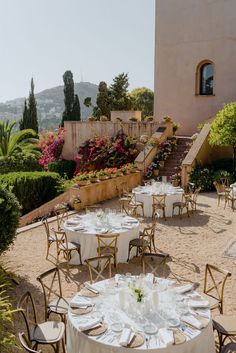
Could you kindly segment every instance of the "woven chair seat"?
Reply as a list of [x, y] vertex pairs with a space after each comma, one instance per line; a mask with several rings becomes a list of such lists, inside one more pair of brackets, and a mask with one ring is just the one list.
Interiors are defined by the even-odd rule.
[[236, 353], [236, 343], [230, 342], [232, 343], [229, 343], [225, 346], [223, 348], [221, 352], [222, 353]]
[[59, 247], [61, 250], [65, 250], [65, 249], [70, 251], [71, 250], [75, 250], [79, 248], [80, 248], [80, 244], [72, 242], [68, 242], [67, 245], [67, 249], [66, 246], [65, 247], [64, 243], [59, 245]]
[[59, 341], [63, 336], [65, 329], [65, 324], [62, 322], [52, 321], [48, 321], [41, 324], [38, 324], [35, 328], [32, 334], [31, 339], [32, 341], [36, 341], [39, 343], [53, 343]]
[[[110, 247], [110, 248], [103, 246], [101, 246], [100, 249], [102, 255], [108, 255], [112, 254], [112, 255], [116, 253], [117, 251], [118, 253], [118, 248], [116, 247]], [[97, 251], [99, 250], [97, 247]]]
[[71, 299], [69, 298], [57, 298], [49, 303], [48, 306], [49, 310], [56, 313], [61, 314], [65, 314], [69, 311], [68, 310], [70, 303]]
[[213, 321], [214, 328], [216, 328], [218, 332], [223, 333], [221, 334], [229, 335], [233, 336], [236, 335], [236, 316], [234, 315], [222, 315], [215, 317], [215, 319]]
[[138, 247], [147, 246], [149, 246], [149, 242], [147, 240], [138, 238], [134, 238], [136, 239], [132, 239], [129, 243], [130, 245]]

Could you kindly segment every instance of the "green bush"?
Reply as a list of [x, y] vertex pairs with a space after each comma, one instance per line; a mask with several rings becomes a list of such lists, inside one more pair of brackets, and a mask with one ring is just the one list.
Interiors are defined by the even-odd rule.
[[0, 174], [4, 174], [13, 172], [24, 171], [41, 171], [42, 167], [38, 164], [38, 160], [36, 156], [31, 154], [27, 154], [21, 153], [20, 152], [16, 155], [14, 155], [9, 157], [5, 159], [0, 160]]
[[4, 272], [0, 267], [0, 352], [3, 353], [8, 353], [12, 352], [12, 347], [16, 347], [17, 345], [16, 343], [14, 334], [10, 331], [12, 324], [14, 311], [12, 310], [12, 306], [7, 295], [6, 296], [6, 291], [8, 288], [8, 281]]
[[15, 237], [20, 215], [20, 207], [19, 203], [17, 199], [13, 194], [2, 188], [0, 188], [0, 255], [4, 251], [8, 249]]
[[44, 172], [18, 172], [14, 173], [9, 173], [4, 175], [0, 175], [0, 185], [3, 185], [14, 193], [22, 207], [22, 213], [25, 214], [40, 206], [45, 203], [49, 201], [58, 195], [61, 181], [60, 175], [56, 173]]
[[72, 179], [74, 175], [76, 167], [76, 162], [72, 160], [61, 160], [53, 162], [52, 162], [48, 164], [48, 170], [51, 172], [55, 172], [59, 174], [60, 176], [65, 177], [65, 176], [70, 179]]
[[196, 186], [197, 187], [201, 187], [201, 190], [204, 191], [208, 191], [213, 190], [213, 171], [211, 167], [207, 166], [204, 167], [198, 166], [193, 170], [191, 171], [190, 176], [190, 182], [194, 183]]
[[228, 171], [224, 170], [218, 170], [214, 172], [213, 176], [213, 180], [219, 182], [221, 182], [221, 178], [227, 178], [229, 180], [229, 184], [233, 183], [234, 179], [233, 177]]

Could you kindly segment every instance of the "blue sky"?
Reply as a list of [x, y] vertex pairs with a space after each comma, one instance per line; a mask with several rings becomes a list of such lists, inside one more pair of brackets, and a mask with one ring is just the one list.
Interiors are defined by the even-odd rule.
[[140, 86], [145, 86], [153, 88], [154, 72], [154, 0], [4, 0], [0, 0], [0, 45], [1, 51], [0, 58], [0, 102], [11, 99], [28, 95], [31, 77], [34, 76], [36, 92], [62, 84], [62, 76], [65, 70], [70, 69], [73, 73], [75, 82], [81, 81], [81, 74], [84, 81], [98, 83], [102, 80], [110, 83], [113, 77], [122, 72], [128, 72], [130, 79], [130, 89]]

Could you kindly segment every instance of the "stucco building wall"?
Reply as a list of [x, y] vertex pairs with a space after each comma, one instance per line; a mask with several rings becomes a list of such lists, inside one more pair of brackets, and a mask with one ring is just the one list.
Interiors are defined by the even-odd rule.
[[[194, 134], [199, 123], [204, 121], [215, 115], [225, 102], [236, 101], [236, 0], [156, 0], [156, 28], [155, 51], [155, 99], [154, 116], [156, 120], [160, 120], [164, 115], [169, 115], [176, 121], [180, 122], [181, 128], [178, 133], [189, 135]], [[197, 65], [202, 61], [208, 59], [214, 63], [214, 96], [204, 96], [196, 95], [195, 86]]]

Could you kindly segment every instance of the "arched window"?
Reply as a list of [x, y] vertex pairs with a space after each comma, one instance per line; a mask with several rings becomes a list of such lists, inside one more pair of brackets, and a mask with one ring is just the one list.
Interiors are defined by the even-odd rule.
[[205, 61], [198, 65], [197, 76], [198, 83], [197, 88], [197, 94], [202, 95], [213, 95], [214, 72], [214, 67], [213, 63], [208, 61], [209, 62]]

